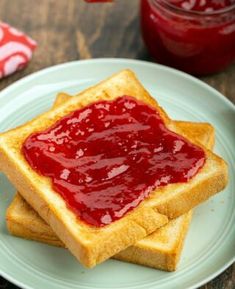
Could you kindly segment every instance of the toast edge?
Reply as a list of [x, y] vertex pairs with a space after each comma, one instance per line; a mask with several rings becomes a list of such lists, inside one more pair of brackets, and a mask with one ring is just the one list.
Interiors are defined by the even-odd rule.
[[[177, 236], [175, 240], [173, 245], [169, 248], [162, 250], [158, 248], [150, 247], [146, 249], [146, 247], [144, 248], [140, 245], [136, 244], [128, 248], [114, 256], [112, 258], [119, 260], [138, 264], [143, 265], [157, 269], [168, 271], [172, 271], [176, 270], [177, 266], [182, 250], [185, 238], [187, 234], [189, 225], [191, 220], [192, 213], [191, 211], [186, 214], [180, 217], [182, 218], [180, 230], [177, 231]], [[8, 230], [12, 235], [26, 239], [41, 242], [45, 244], [61, 247], [65, 248], [65, 246], [56, 236], [51, 230], [47, 230], [48, 225], [40, 226], [29, 224], [30, 219], [23, 222], [22, 221], [17, 214], [14, 214], [14, 207], [18, 200], [17, 197], [23, 198], [21, 196], [16, 194], [10, 206], [8, 207], [6, 215], [6, 221]]]
[[181, 217], [184, 217], [180, 231], [179, 237], [170, 250], [161, 251], [155, 248], [150, 247], [147, 249], [140, 246], [133, 246], [129, 247], [123, 251], [120, 252], [112, 258], [119, 260], [136, 264], [143, 265], [153, 268], [171, 272], [176, 270], [179, 262], [185, 239], [187, 235], [189, 227], [192, 217], [192, 210]]
[[24, 198], [40, 215], [52, 228], [62, 241], [85, 267], [91, 268], [112, 256], [143, 238], [168, 222], [168, 217], [158, 213], [156, 209], [152, 208], [143, 209], [141, 214], [143, 218], [140, 223], [138, 216], [138, 208], [135, 213], [130, 214], [128, 219], [129, 225], [125, 223], [121, 226], [116, 226], [115, 231], [108, 235], [106, 233], [91, 242], [84, 242], [78, 241], [78, 237], [71, 232], [59, 215], [51, 208], [49, 206], [38, 191], [36, 186], [18, 169], [17, 164], [7, 153], [1, 145], [0, 147], [0, 167], [4, 165], [4, 172], [8, 178], [19, 191]]
[[65, 247], [63, 243], [58, 239], [53, 239], [49, 236], [46, 236], [37, 232], [35, 232], [31, 230], [25, 226], [18, 222], [13, 218], [9, 217], [8, 219], [7, 217], [7, 228], [10, 233], [15, 236], [18, 237], [39, 242], [50, 245], [60, 247]]
[[198, 205], [207, 200], [215, 194], [214, 192], [217, 191], [216, 194], [222, 191], [226, 186], [228, 182], [228, 165], [224, 160], [217, 156], [217, 160], [219, 169], [212, 177], [208, 178], [201, 182], [195, 187], [191, 188], [190, 193], [187, 191], [182, 192], [180, 195], [181, 196], [177, 195], [172, 198], [168, 198], [165, 202], [156, 206], [158, 212], [167, 216], [171, 219], [177, 218], [179, 216], [187, 212]]

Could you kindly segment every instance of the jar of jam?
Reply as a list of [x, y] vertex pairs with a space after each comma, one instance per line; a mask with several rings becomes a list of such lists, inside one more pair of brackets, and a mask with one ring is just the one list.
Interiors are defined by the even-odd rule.
[[199, 75], [203, 75], [217, 72], [222, 70], [232, 62], [235, 58], [235, 0], [141, 0], [141, 5], [140, 9], [142, 33], [144, 41], [151, 55], [157, 62], [174, 67], [192, 74]]

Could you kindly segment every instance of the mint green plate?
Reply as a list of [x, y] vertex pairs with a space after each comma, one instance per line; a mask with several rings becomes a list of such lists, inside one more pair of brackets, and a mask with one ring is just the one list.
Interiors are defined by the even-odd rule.
[[166, 67], [145, 62], [125, 59], [96, 59], [94, 60], [73, 62], [60, 65], [35, 73], [15, 83], [0, 93], [0, 131], [14, 127], [30, 119], [36, 115], [50, 108], [57, 92], [64, 91], [71, 93], [76, 93], [106, 77], [113, 73], [125, 68], [129, 68], [135, 71], [142, 82], [151, 93], [174, 119], [207, 122], [212, 123], [216, 129], [216, 152], [226, 159], [229, 164], [230, 172], [230, 181], [225, 191], [195, 209], [194, 216], [185, 245], [179, 268], [176, 272], [172, 273], [163, 272], [149, 268], [113, 260], [107, 261], [91, 270], [84, 269], [67, 250], [17, 238], [8, 234], [4, 218], [6, 210], [11, 201], [15, 191], [4, 175], [0, 173], [0, 272], [2, 276], [21, 287], [38, 289], [99, 288], [138, 288], [147, 289], [156, 288], [160, 289], [195, 288], [210, 280], [228, 267], [235, 260], [235, 182], [235, 108], [228, 100], [215, 90], [202, 82], [188, 75]]

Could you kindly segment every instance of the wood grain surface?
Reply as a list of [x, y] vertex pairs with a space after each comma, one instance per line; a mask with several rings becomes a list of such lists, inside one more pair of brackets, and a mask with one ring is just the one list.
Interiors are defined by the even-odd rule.
[[[120, 57], [146, 60], [151, 61], [141, 39], [139, 29], [138, 4], [139, 0], [118, 0], [113, 4], [87, 4], [80, 0], [0, 0], [0, 19], [26, 32], [38, 42], [38, 47], [31, 62], [26, 69], [0, 81], [0, 90], [28, 74], [53, 65], [73, 60], [106, 57]], [[218, 90], [235, 103], [235, 63], [228, 68], [222, 73], [200, 78]], [[235, 289], [235, 265], [229, 267], [226, 271], [210, 282], [199, 289]], [[18, 288], [3, 278], [0, 278], [0, 288], [9, 289]]]

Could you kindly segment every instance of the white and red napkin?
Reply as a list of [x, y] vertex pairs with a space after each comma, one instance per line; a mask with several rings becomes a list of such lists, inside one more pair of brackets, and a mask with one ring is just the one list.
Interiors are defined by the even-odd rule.
[[13, 73], [19, 70], [24, 68], [28, 63], [32, 57], [33, 52], [37, 46], [36, 42], [22, 32], [16, 29], [5, 23], [0, 22], [0, 79]]

